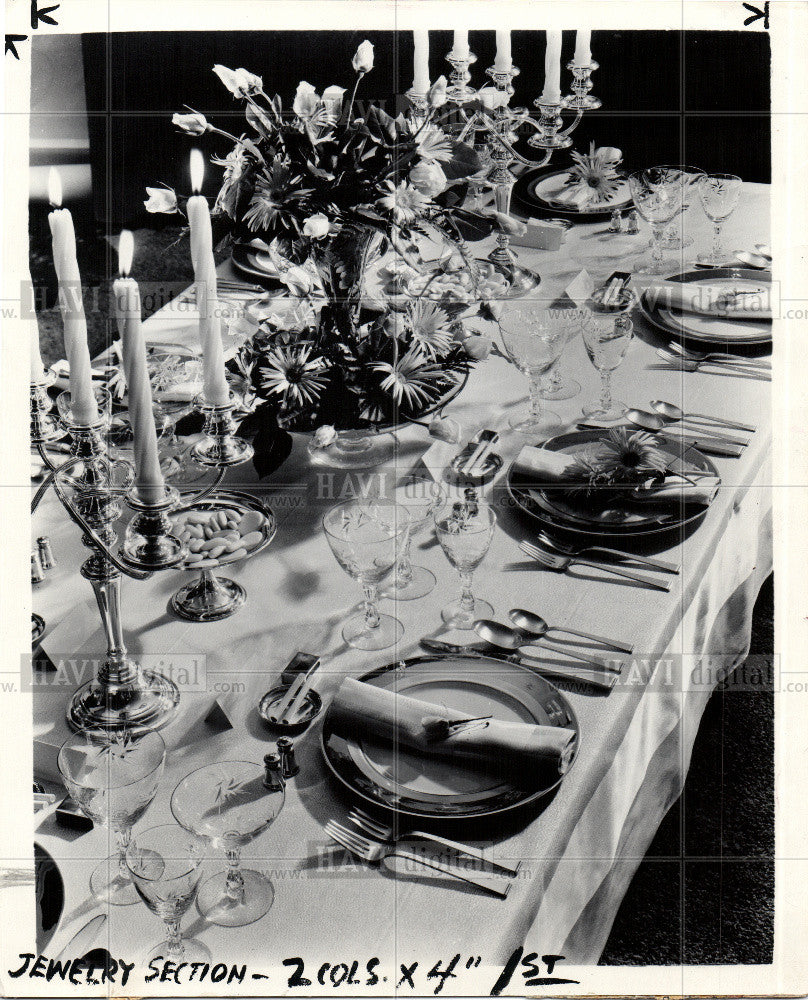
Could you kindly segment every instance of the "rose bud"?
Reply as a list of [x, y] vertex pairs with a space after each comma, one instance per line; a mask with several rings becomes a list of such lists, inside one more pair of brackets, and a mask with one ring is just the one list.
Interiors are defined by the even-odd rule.
[[320, 104], [320, 99], [312, 85], [305, 81], [301, 81], [298, 85], [293, 103], [293, 110], [298, 117], [304, 119], [311, 118], [316, 112]]
[[316, 448], [324, 448], [329, 446], [336, 439], [337, 433], [335, 429], [332, 425], [322, 425], [315, 430], [313, 437], [313, 442]]
[[242, 81], [238, 73], [220, 64], [216, 64], [213, 68], [214, 72], [234, 97], [242, 96]]
[[172, 118], [172, 123], [179, 128], [189, 134], [194, 135], [201, 135], [208, 131], [210, 127], [202, 114], [194, 112], [186, 114], [175, 113]]
[[306, 219], [303, 224], [303, 234], [314, 239], [321, 239], [328, 235], [330, 226], [328, 218], [322, 213], [316, 213]]
[[446, 76], [442, 75], [432, 84], [427, 94], [427, 103], [432, 110], [442, 107], [446, 103], [447, 97], [446, 93], [447, 85]]
[[169, 214], [178, 212], [176, 192], [170, 188], [159, 188], [147, 187], [146, 190], [149, 197], [144, 203], [146, 210], [151, 213], [164, 213]]
[[251, 73], [242, 67], [235, 70], [235, 74], [239, 82], [241, 96], [245, 96], [252, 95], [259, 92], [263, 89], [263, 82], [261, 77]]
[[365, 40], [358, 47], [352, 61], [353, 68], [358, 73], [368, 73], [373, 69], [374, 63], [374, 47], [370, 41]]
[[429, 428], [429, 435], [434, 438], [452, 444], [456, 444], [460, 442], [462, 434], [462, 429], [460, 424], [456, 420], [446, 417], [436, 416], [430, 421]]
[[336, 121], [340, 117], [345, 89], [335, 85], [326, 88], [323, 93], [322, 99], [329, 117]]
[[488, 337], [477, 334], [472, 334], [463, 341], [462, 345], [469, 357], [478, 361], [484, 360], [490, 355], [493, 345], [492, 340]]
[[433, 198], [442, 193], [447, 185], [447, 178], [439, 164], [435, 162], [421, 161], [410, 171], [409, 180], [413, 187], [426, 197]]

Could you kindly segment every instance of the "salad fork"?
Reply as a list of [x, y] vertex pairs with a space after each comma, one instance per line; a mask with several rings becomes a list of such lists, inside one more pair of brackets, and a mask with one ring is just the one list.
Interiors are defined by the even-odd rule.
[[677, 564], [631, 553], [599, 546], [588, 546], [577, 548], [552, 537], [543, 530], [539, 530], [536, 537], [541, 544], [561, 554], [575, 558], [589, 554], [598, 553], [615, 557], [621, 561], [630, 561], [646, 567], [673, 574], [680, 574], [680, 566]]
[[374, 818], [355, 806], [349, 813], [348, 818], [363, 832], [380, 841], [394, 844], [403, 839], [415, 838], [427, 840], [455, 851], [498, 869], [509, 875], [514, 876], [518, 874], [517, 870], [487, 857], [482, 851], [460, 843], [427, 832], [416, 830], [409, 830], [396, 832], [393, 827]]
[[474, 886], [502, 899], [507, 897], [511, 883], [505, 879], [493, 877], [482, 880], [474, 879], [453, 867], [400, 848], [394, 845], [384, 844], [364, 836], [339, 824], [332, 820], [328, 820], [324, 828], [327, 835], [333, 840], [351, 853], [370, 863], [379, 863], [391, 857], [395, 857], [447, 875], [457, 880]]
[[602, 570], [628, 579], [646, 586], [666, 592], [670, 591], [670, 584], [665, 582], [606, 563], [580, 558], [576, 556], [565, 556], [542, 549], [528, 542], [519, 542], [519, 548], [526, 554], [547, 568], [559, 572], [565, 572], [573, 565], [579, 565]]
[[671, 341], [668, 347], [668, 351], [678, 354], [689, 360], [700, 363], [713, 361], [718, 362], [742, 363], [746, 365], [757, 367], [767, 370], [771, 370], [771, 361], [766, 358], [747, 357], [742, 355], [722, 352], [700, 352], [684, 347], [677, 341]]
[[[749, 365], [739, 362], [696, 361], [682, 355], [672, 353], [662, 348], [658, 348], [656, 352], [658, 356], [669, 364], [690, 372], [699, 371], [703, 364], [729, 373], [749, 376], [766, 380], [770, 373], [769, 369]], [[711, 375], [717, 372], [710, 372]]]

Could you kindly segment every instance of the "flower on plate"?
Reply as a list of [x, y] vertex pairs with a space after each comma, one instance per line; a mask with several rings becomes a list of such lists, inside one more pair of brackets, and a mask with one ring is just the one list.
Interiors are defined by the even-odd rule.
[[328, 217], [322, 213], [317, 213], [308, 217], [303, 224], [303, 234], [314, 239], [321, 239], [327, 236], [329, 232], [330, 226]]
[[374, 63], [374, 47], [370, 41], [365, 40], [358, 47], [352, 61], [353, 68], [358, 73], [368, 73], [373, 69]]
[[427, 94], [427, 102], [430, 108], [435, 110], [441, 107], [446, 103], [447, 97], [446, 91], [447, 89], [447, 81], [445, 76], [441, 75], [432, 85]]
[[429, 198], [434, 198], [443, 192], [447, 185], [446, 175], [438, 163], [423, 160], [411, 169], [409, 176], [410, 183], [423, 195]]
[[172, 123], [186, 133], [192, 135], [201, 135], [208, 131], [210, 127], [204, 115], [196, 112], [192, 112], [187, 114], [175, 113], [172, 117]]
[[151, 213], [163, 213], [170, 214], [178, 212], [177, 197], [175, 191], [171, 188], [166, 186], [161, 188], [146, 187], [146, 191], [149, 197], [144, 203], [146, 210]]
[[437, 397], [444, 374], [440, 366], [427, 360], [417, 344], [413, 344], [408, 351], [394, 362], [374, 362], [372, 368], [383, 375], [380, 385], [382, 389], [390, 394], [398, 405], [404, 403], [412, 409], [420, 407]]
[[452, 143], [448, 136], [439, 127], [423, 128], [414, 139], [419, 156], [425, 161], [450, 162], [453, 156]]
[[566, 190], [571, 195], [586, 196], [584, 203], [605, 201], [617, 191], [621, 179], [617, 169], [622, 153], [613, 147], [596, 148], [593, 141], [588, 154], [572, 152], [573, 167], [569, 168]]
[[388, 180], [384, 183], [388, 189], [388, 193], [382, 196], [377, 203], [379, 207], [393, 214], [395, 220], [399, 223], [411, 223], [419, 216], [423, 214], [431, 200], [408, 183], [403, 181], [396, 185], [392, 180]]
[[651, 476], [664, 475], [670, 459], [660, 451], [653, 435], [640, 431], [632, 432], [623, 427], [613, 429], [601, 440], [599, 453], [595, 459], [599, 473], [610, 483], [638, 482]]
[[293, 111], [300, 119], [308, 119], [314, 116], [322, 105], [321, 100], [314, 87], [309, 83], [305, 81], [301, 81], [298, 85], [293, 103]]
[[310, 344], [298, 347], [275, 347], [268, 352], [259, 368], [259, 377], [262, 388], [272, 394], [281, 395], [286, 403], [297, 407], [314, 404], [327, 384], [324, 374], [326, 366], [324, 360], [319, 357], [312, 358]]
[[444, 355], [451, 347], [453, 336], [451, 321], [447, 313], [434, 302], [430, 300], [420, 298], [415, 300], [408, 306], [406, 319], [411, 333], [413, 343], [420, 346], [426, 356], [434, 358]]

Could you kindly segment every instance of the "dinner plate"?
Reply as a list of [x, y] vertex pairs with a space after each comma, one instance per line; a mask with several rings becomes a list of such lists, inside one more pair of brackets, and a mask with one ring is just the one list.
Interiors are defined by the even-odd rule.
[[231, 256], [234, 267], [243, 274], [270, 284], [281, 284], [280, 275], [268, 252], [247, 243], [238, 242], [233, 245]]
[[[639, 298], [639, 307], [646, 319], [666, 336], [699, 344], [710, 344], [755, 347], [772, 343], [772, 321], [739, 319], [734, 320], [676, 311], [652, 303], [646, 290]], [[665, 280], [691, 284], [702, 284], [740, 290], [754, 290], [771, 283], [771, 272], [739, 267], [732, 268], [701, 269], [671, 276]]]
[[[473, 764], [419, 754], [407, 748], [362, 737], [343, 738], [331, 730], [329, 711], [325, 715], [321, 745], [328, 768], [345, 789], [365, 802], [411, 818], [456, 821], [488, 817], [526, 807], [553, 792], [563, 779], [551, 766], [525, 775], [523, 783]], [[577, 755], [580, 736], [576, 715], [563, 695], [541, 675], [524, 666], [493, 658], [451, 655], [417, 657], [380, 668], [360, 678], [366, 683], [474, 716], [492, 715], [499, 720], [573, 728], [577, 733], [571, 765]]]
[[[642, 539], [670, 532], [680, 532], [697, 524], [704, 518], [707, 508], [682, 507], [678, 512], [665, 513], [633, 509], [627, 512], [616, 504], [613, 509], [591, 513], [581, 504], [569, 499], [556, 483], [550, 484], [545, 488], [520, 474], [512, 463], [506, 475], [506, 487], [517, 508], [545, 526], [575, 535], [619, 538]], [[546, 449], [572, 455], [588, 452], [604, 435], [608, 429], [579, 431], [561, 435], [544, 442], [541, 446]], [[657, 447], [671, 462], [674, 468], [684, 453], [689, 468], [718, 477], [718, 473], [711, 460], [692, 446], [684, 450], [674, 441], [659, 441]]]
[[55, 862], [49, 853], [37, 843], [34, 844], [35, 881], [36, 891], [36, 941], [38, 954], [44, 953], [58, 926], [64, 906], [65, 896], [63, 879]]
[[556, 170], [548, 172], [540, 169], [526, 172], [519, 177], [513, 188], [512, 197], [532, 210], [539, 209], [543, 214], [548, 213], [575, 221], [584, 222], [597, 221], [609, 216], [616, 209], [622, 212], [632, 206], [633, 202], [627, 180], [621, 179], [615, 192], [604, 201], [594, 206], [588, 206], [582, 209], [559, 203], [555, 199], [564, 188], [569, 175], [569, 170]]

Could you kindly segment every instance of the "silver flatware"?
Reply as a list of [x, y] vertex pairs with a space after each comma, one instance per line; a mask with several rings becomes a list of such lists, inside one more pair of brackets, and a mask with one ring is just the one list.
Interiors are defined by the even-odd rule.
[[679, 407], [674, 404], [661, 400], [652, 400], [650, 404], [653, 410], [671, 421], [680, 420], [687, 420], [697, 422], [702, 422], [745, 432], [752, 434], [756, 431], [756, 426], [702, 413], [685, 412]]
[[[677, 425], [659, 414], [634, 408], [626, 411], [626, 419], [636, 426], [653, 434], [661, 432], [670, 437], [682, 437], [688, 439], [693, 439], [697, 437], [697, 432], [692, 429]], [[712, 441], [746, 447], [749, 440], [740, 438], [712, 429], [705, 429], [701, 432]]]
[[[742, 453], [744, 446], [722, 441], [707, 433], [700, 435], [695, 430], [678, 434], [668, 434], [667, 430], [652, 432], [662, 440], [688, 447], [695, 447], [705, 453], [727, 457], [739, 457]], [[605, 425], [593, 422], [580, 421], [575, 425], [579, 429], [607, 430], [614, 424]]]
[[485, 642], [460, 645], [426, 637], [418, 643], [425, 651], [440, 655], [463, 655], [471, 657], [491, 657], [518, 664], [534, 671], [539, 675], [553, 677], [578, 684], [583, 683], [598, 689], [609, 690], [614, 687], [618, 678], [617, 673], [593, 667], [570, 665], [554, 665], [525, 653], [509, 652], [490, 643]]
[[564, 627], [550, 625], [540, 616], [524, 609], [514, 608], [509, 611], [509, 618], [519, 630], [538, 639], [543, 637], [550, 632], [557, 632], [597, 642], [612, 649], [626, 653], [633, 654], [633, 644], [624, 643], [602, 636]]
[[684, 356], [671, 353], [659, 347], [656, 352], [658, 356], [672, 366], [688, 372], [696, 372], [705, 366], [711, 369], [707, 374], [720, 375], [737, 375], [769, 381], [767, 369], [734, 362], [704, 361], [694, 361]]
[[680, 568], [678, 564], [659, 559], [596, 545], [576, 547], [559, 541], [548, 534], [543, 530], [538, 530], [536, 537], [542, 545], [565, 555], [576, 556], [600, 554], [612, 557], [622, 562], [633, 562], [641, 566], [674, 574], [680, 574]]
[[760, 368], [771, 371], [771, 359], [750, 357], [727, 352], [699, 352], [689, 348], [685, 348], [677, 341], [671, 341], [667, 348], [668, 352], [678, 355], [693, 361], [700, 362], [714, 361], [718, 362], [741, 363], [748, 366]]
[[482, 619], [474, 622], [474, 630], [483, 640], [506, 649], [517, 650], [526, 646], [533, 646], [549, 652], [564, 655], [583, 662], [589, 666], [608, 671], [619, 673], [622, 667], [622, 663], [615, 664], [598, 658], [590, 654], [586, 655], [575, 651], [565, 646], [557, 646], [547, 641], [542, 637], [536, 637], [519, 629], [513, 628], [492, 620]]
[[395, 844], [404, 839], [415, 838], [427, 840], [479, 861], [512, 876], [519, 874], [517, 870], [492, 859], [483, 852], [470, 846], [424, 831], [413, 829], [401, 831], [381, 822], [355, 806], [347, 816], [361, 831], [382, 842]]
[[574, 556], [566, 556], [545, 550], [524, 541], [519, 543], [520, 549], [526, 554], [548, 569], [558, 572], [566, 572], [572, 565], [579, 565], [597, 569], [619, 576], [648, 587], [666, 592], [670, 592], [670, 584], [611, 564]]
[[456, 868], [389, 844], [383, 844], [345, 827], [329, 819], [324, 828], [325, 832], [331, 839], [350, 852], [370, 863], [379, 863], [391, 858], [398, 858], [434, 871], [437, 871], [503, 899], [507, 897], [511, 883], [505, 879], [487, 878], [474, 878]]

